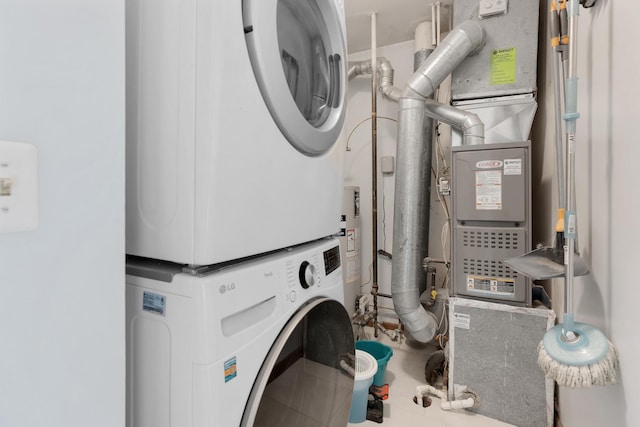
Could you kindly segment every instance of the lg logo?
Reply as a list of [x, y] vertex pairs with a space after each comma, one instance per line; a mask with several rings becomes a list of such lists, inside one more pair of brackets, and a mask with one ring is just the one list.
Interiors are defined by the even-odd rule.
[[235, 289], [236, 286], [235, 283], [230, 283], [228, 284], [224, 284], [219, 287], [219, 293], [222, 294], [226, 293], [227, 291], [231, 291]]

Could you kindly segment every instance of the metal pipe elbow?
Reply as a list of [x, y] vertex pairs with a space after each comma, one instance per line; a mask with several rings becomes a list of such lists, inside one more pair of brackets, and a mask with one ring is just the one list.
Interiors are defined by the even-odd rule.
[[[384, 97], [392, 101], [398, 101], [402, 93], [400, 89], [394, 87], [394, 70], [390, 62], [385, 57], [379, 57], [376, 62], [377, 62], [376, 66], [379, 71], [378, 73], [380, 77], [380, 88]], [[349, 81], [356, 77], [363, 75], [369, 75], [373, 73], [373, 69], [371, 61], [362, 61], [349, 63], [348, 70], [348, 79]]]
[[464, 120], [460, 124], [460, 128], [462, 132], [463, 136], [463, 145], [478, 145], [484, 143], [484, 124], [476, 113], [466, 112]]
[[394, 309], [401, 319], [407, 332], [417, 341], [425, 343], [431, 341], [436, 334], [438, 325], [438, 320], [434, 314], [425, 310], [419, 303], [419, 298], [411, 292], [392, 292], [392, 296], [394, 304]]
[[399, 88], [394, 87], [394, 70], [390, 63], [387, 59], [383, 57], [378, 57], [378, 65], [380, 69], [380, 73], [381, 78], [380, 82], [380, 86], [384, 97], [388, 99], [397, 102], [400, 98], [402, 93]]

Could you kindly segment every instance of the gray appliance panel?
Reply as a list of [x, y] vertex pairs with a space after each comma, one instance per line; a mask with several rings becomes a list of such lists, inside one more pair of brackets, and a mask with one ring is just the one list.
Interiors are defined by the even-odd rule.
[[[531, 280], [518, 274], [503, 263], [504, 259], [526, 254], [531, 248], [531, 210], [530, 143], [526, 142], [507, 143], [452, 147], [452, 265], [453, 295], [526, 306], [532, 305]], [[489, 192], [481, 186], [488, 186]], [[496, 199], [486, 201], [487, 197]]]
[[[469, 57], [452, 73], [452, 100], [459, 100], [529, 93], [536, 92], [538, 36], [539, 2], [527, 0], [502, 0], [508, 3], [506, 14], [483, 17], [478, 20], [486, 31], [486, 44], [477, 54]], [[479, 18], [479, 0], [455, 0], [453, 22], [454, 27], [467, 20]]]
[[531, 295], [529, 283], [529, 279], [512, 270], [504, 264], [502, 260], [525, 253], [527, 238], [525, 229], [521, 228], [489, 227], [457, 227], [454, 231], [455, 259], [453, 275], [454, 287], [454, 294], [491, 300], [510, 302], [518, 302], [527, 305], [531, 305]]
[[537, 346], [546, 331], [554, 324], [555, 313], [544, 308], [525, 308], [459, 298], [450, 298], [450, 317], [451, 331], [449, 347], [450, 353], [449, 390], [454, 391], [454, 384], [465, 385], [478, 396], [478, 405], [468, 410], [491, 418], [522, 427], [553, 427], [554, 382], [545, 379], [544, 374], [537, 364]]
[[[522, 190], [528, 186], [528, 163], [527, 152], [525, 148], [505, 148], [458, 152], [454, 156], [454, 185], [453, 192], [454, 202], [456, 206], [455, 219], [459, 221], [485, 221], [524, 222], [526, 218], [526, 192]], [[491, 162], [495, 162], [496, 167], [490, 167]], [[488, 200], [495, 197], [496, 201]]]

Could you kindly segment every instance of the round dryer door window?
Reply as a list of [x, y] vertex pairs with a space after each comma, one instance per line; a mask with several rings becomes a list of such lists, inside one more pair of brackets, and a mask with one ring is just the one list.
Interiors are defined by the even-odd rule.
[[342, 128], [345, 111], [344, 106], [346, 71], [345, 58], [346, 51], [344, 17], [342, 2], [337, 0], [243, 0], [244, 29], [253, 70], [266, 104], [274, 120], [283, 134], [296, 149], [307, 155], [319, 155], [328, 151], [336, 141]]
[[263, 363], [250, 395], [242, 420], [241, 426], [269, 427], [276, 426], [329, 426], [347, 425], [354, 382], [353, 371], [349, 366], [355, 352], [353, 335], [349, 317], [345, 309], [338, 301], [321, 298], [312, 301], [297, 312], [283, 329]]

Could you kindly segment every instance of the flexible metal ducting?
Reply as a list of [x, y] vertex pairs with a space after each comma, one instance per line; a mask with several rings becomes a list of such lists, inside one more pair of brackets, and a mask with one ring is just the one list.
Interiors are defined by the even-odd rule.
[[[392, 101], [398, 101], [401, 95], [401, 90], [398, 88], [393, 86], [394, 80], [394, 71], [389, 61], [383, 57], [377, 57], [377, 71], [380, 77], [380, 88], [384, 97]], [[351, 80], [358, 76], [372, 74], [372, 65], [370, 60], [368, 61], [349, 63], [348, 74], [348, 79]]]
[[[434, 26], [432, 22], [427, 21], [419, 24], [416, 28], [414, 34], [414, 41], [413, 72], [416, 72], [424, 62], [432, 53], [435, 46], [436, 38], [433, 34]], [[426, 119], [422, 130], [424, 143], [422, 148], [424, 151], [424, 155], [420, 156], [423, 165], [416, 165], [428, 173], [421, 174], [422, 182], [418, 185], [424, 189], [431, 190], [431, 176], [432, 152], [435, 121]], [[422, 243], [418, 252], [423, 259], [429, 255], [429, 243], [430, 221], [428, 219], [421, 222], [421, 227], [418, 231], [418, 235]], [[419, 290], [419, 295], [422, 295], [427, 288], [427, 277], [421, 265], [416, 264], [415, 268], [420, 269], [415, 273], [418, 280], [416, 284]], [[430, 212], [431, 198], [428, 192], [426, 197], [422, 198], [422, 203], [419, 209], [428, 217]]]
[[477, 21], [467, 21], [454, 29], [428, 57], [410, 79], [399, 99], [397, 155], [397, 168], [395, 186], [392, 271], [391, 286], [394, 305], [396, 312], [412, 337], [421, 342], [428, 342], [434, 337], [438, 321], [419, 304], [419, 284], [423, 274], [421, 267], [422, 260], [423, 232], [429, 221], [429, 211], [424, 210], [430, 196], [430, 188], [423, 188], [428, 180], [424, 175], [432, 172], [424, 166], [431, 154], [431, 146], [425, 148], [425, 134], [433, 117], [463, 129], [466, 144], [482, 143], [483, 137], [483, 125], [473, 114], [464, 112], [429, 99], [443, 80], [471, 53], [479, 49], [484, 44], [484, 31]]

